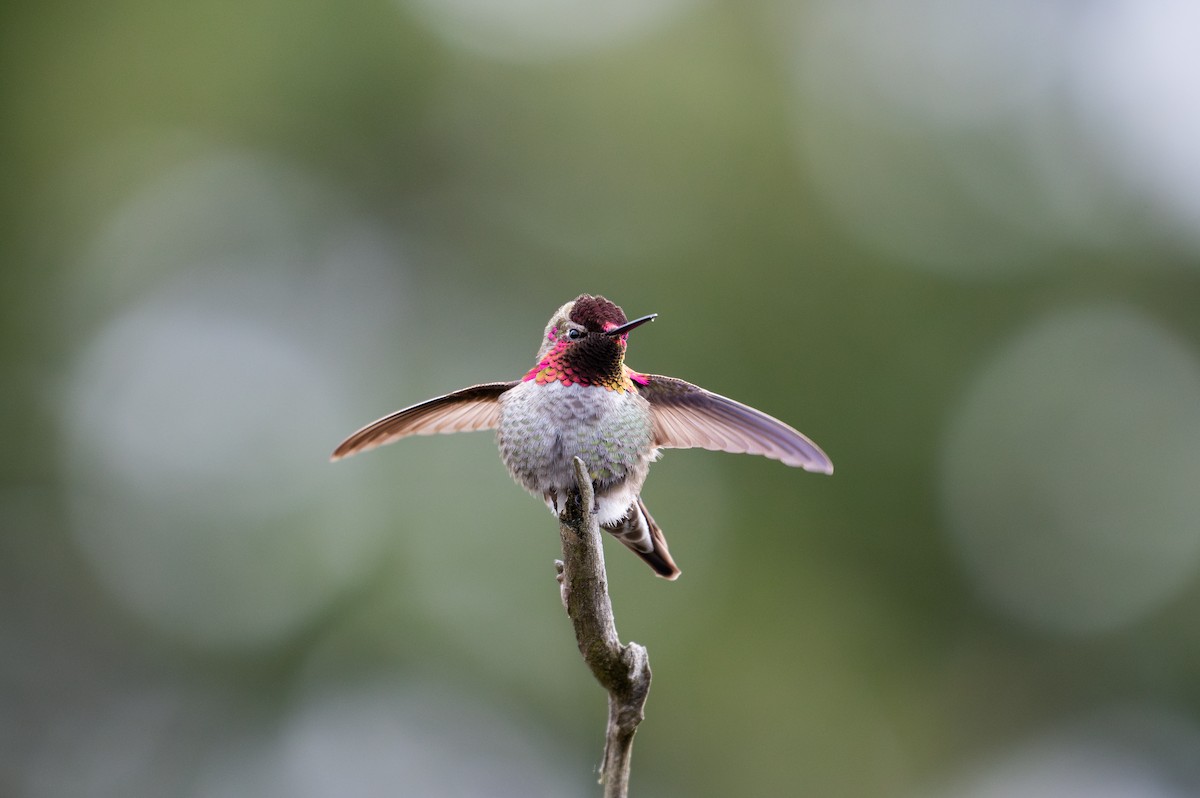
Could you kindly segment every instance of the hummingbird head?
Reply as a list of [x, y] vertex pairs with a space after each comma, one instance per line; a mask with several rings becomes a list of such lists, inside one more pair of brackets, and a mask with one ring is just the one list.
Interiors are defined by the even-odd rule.
[[603, 297], [584, 294], [560, 307], [547, 324], [538, 354], [539, 363], [525, 378], [549, 381], [576, 382], [614, 387], [624, 384], [623, 360], [629, 331], [655, 318], [656, 313], [629, 322], [621, 308]]

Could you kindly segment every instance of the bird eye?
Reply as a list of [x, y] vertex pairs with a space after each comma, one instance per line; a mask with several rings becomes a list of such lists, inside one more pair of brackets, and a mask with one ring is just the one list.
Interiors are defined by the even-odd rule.
[[576, 340], [580, 338], [584, 335], [583, 331], [576, 329], [570, 329], [568, 332], [568, 337], [573, 340]]

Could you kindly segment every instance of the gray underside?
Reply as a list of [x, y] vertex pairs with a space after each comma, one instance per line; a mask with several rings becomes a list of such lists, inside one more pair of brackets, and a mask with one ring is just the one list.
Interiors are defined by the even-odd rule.
[[621, 520], [637, 497], [656, 452], [652, 445], [652, 430], [648, 402], [634, 392], [621, 393], [591, 386], [539, 385], [530, 380], [512, 388], [501, 397], [501, 411], [497, 437], [501, 457], [515, 481], [536, 495], [549, 498], [556, 494], [563, 495], [575, 485], [573, 457], [582, 458], [595, 483], [600, 524], [610, 525]]

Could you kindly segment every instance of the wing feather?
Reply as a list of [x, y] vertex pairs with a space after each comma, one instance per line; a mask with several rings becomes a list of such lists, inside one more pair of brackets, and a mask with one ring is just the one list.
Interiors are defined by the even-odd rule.
[[829, 458], [814, 442], [790, 426], [760, 411], [678, 379], [656, 375], [643, 375], [648, 381], [637, 389], [651, 404], [656, 446], [664, 448], [695, 448], [760, 455], [813, 472], [832, 473], [833, 467]]
[[411, 435], [424, 435], [493, 429], [499, 424], [500, 396], [517, 382], [498, 382], [472, 386], [396, 411], [364, 427], [351, 435], [336, 448], [331, 459], [336, 460], [389, 443]]

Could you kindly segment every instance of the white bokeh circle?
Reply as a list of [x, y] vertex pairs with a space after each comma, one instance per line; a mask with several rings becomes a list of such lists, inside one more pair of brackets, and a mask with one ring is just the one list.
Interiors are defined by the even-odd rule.
[[388, 362], [387, 375], [403, 374], [403, 363], [390, 347], [403, 297], [392, 238], [320, 183], [266, 155], [216, 150], [156, 173], [112, 210], [76, 269], [62, 321], [80, 342], [54, 394], [60, 413], [60, 447], [74, 540], [99, 581], [117, 601], [152, 627], [191, 645], [227, 649], [256, 648], [285, 642], [365, 579], [390, 544], [380, 507], [367, 499], [373, 485], [328, 463], [328, 454], [353, 423], [342, 386], [349, 380], [380, 380], [378, 362]]
[[986, 601], [1023, 623], [1047, 630], [1081, 634], [1112, 630], [1136, 621], [1171, 599], [1195, 576], [1200, 557], [1200, 417], [1200, 368], [1193, 353], [1154, 321], [1122, 306], [1104, 306], [1062, 312], [1029, 327], [989, 360], [971, 386], [949, 425], [942, 456], [940, 484], [948, 530], [969, 579]]
[[325, 452], [304, 430], [335, 429], [342, 414], [320, 363], [278, 330], [246, 320], [205, 313], [179, 299], [165, 299], [136, 308], [113, 321], [83, 354], [70, 383], [64, 417], [72, 489], [71, 513], [76, 539], [91, 566], [110, 592], [145, 620], [195, 644], [223, 646], [271, 644], [296, 629], [369, 569], [381, 546], [381, 529], [356, 512], [355, 488], [330, 471]]

